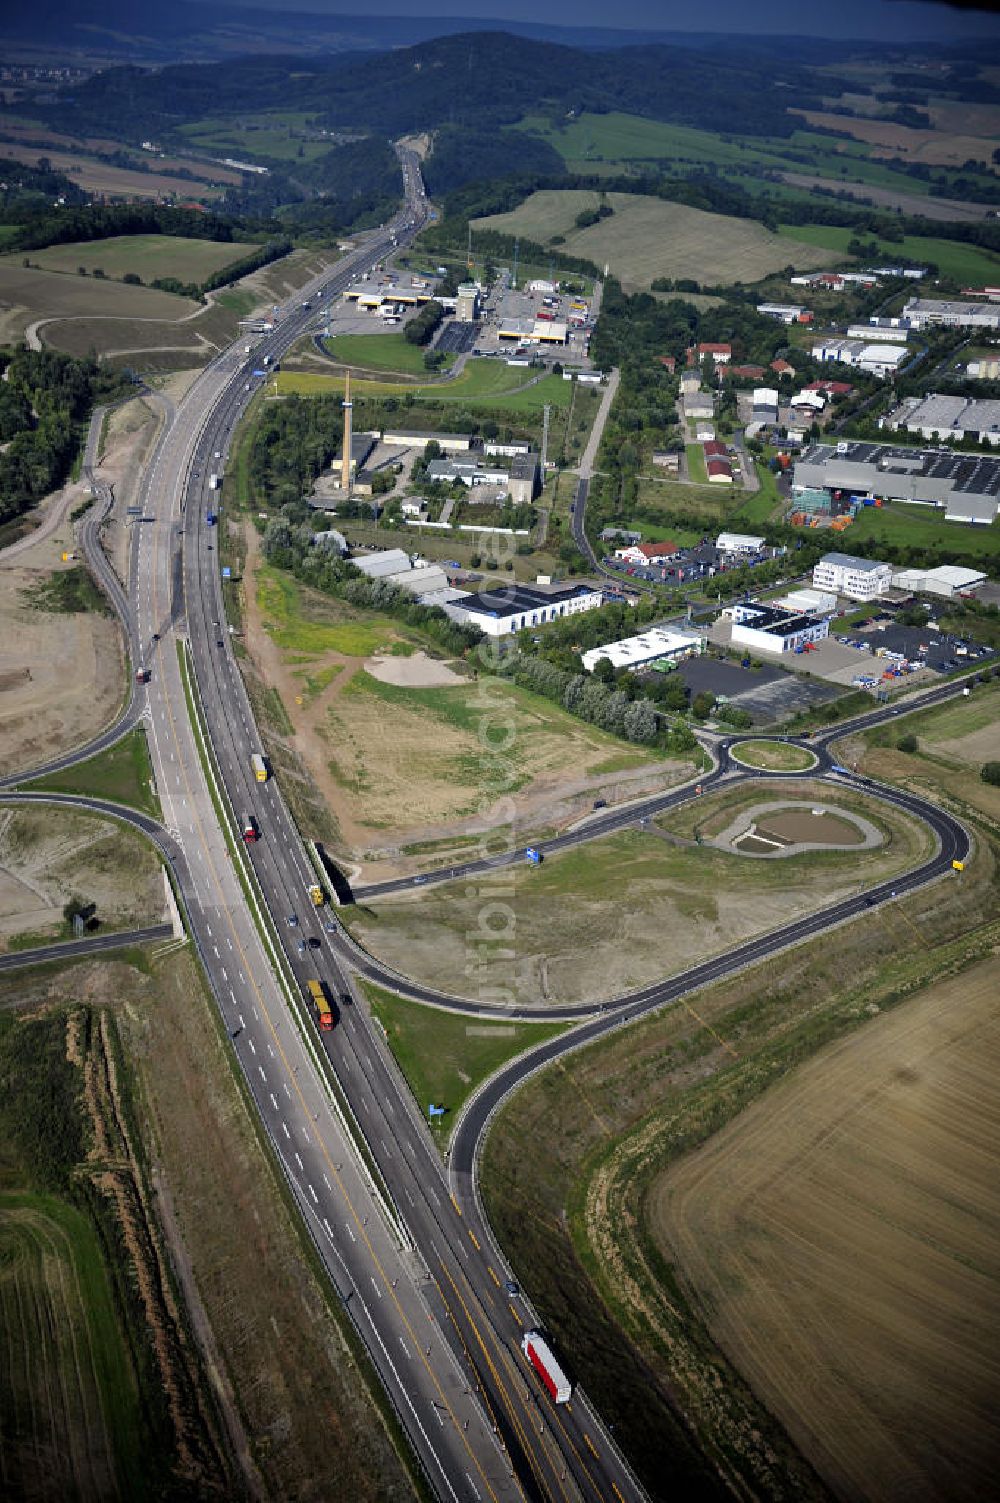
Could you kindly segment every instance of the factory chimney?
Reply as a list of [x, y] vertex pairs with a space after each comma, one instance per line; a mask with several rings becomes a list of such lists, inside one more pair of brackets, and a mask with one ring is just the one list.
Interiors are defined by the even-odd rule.
[[350, 372], [347, 370], [345, 378], [345, 393], [342, 405], [344, 414], [343, 431], [342, 468], [341, 487], [345, 494], [349, 494], [351, 489], [352, 424], [352, 403], [350, 393]]

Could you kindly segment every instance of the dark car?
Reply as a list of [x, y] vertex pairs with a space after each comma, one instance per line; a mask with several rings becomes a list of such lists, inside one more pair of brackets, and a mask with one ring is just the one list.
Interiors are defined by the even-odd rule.
[[505, 1291], [512, 1297], [518, 1296], [520, 1292], [518, 1283], [512, 1279], [506, 1279], [504, 1285]]
[[602, 809], [607, 807], [607, 801], [604, 799], [598, 799], [593, 802], [593, 809], [596, 810]]

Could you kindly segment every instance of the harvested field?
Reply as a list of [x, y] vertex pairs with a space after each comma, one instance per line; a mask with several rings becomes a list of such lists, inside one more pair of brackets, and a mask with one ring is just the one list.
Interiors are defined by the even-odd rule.
[[[83, 265], [90, 274], [98, 267], [110, 278], [119, 278], [128, 273], [138, 274], [144, 283], [163, 277], [173, 277], [183, 282], [201, 283], [214, 273], [250, 253], [251, 245], [238, 242], [223, 243], [208, 240], [151, 234], [113, 237], [94, 242], [67, 243], [32, 252], [29, 258], [46, 270], [78, 275], [78, 268]], [[16, 257], [6, 259], [13, 265]], [[7, 263], [0, 260], [0, 269]]]
[[666, 1174], [650, 1195], [651, 1226], [720, 1344], [840, 1498], [979, 1499], [991, 1492], [1000, 1445], [1000, 1357], [1000, 964], [993, 958], [927, 990], [823, 1052]]
[[33, 165], [40, 155], [46, 155], [54, 170], [62, 172], [86, 192], [128, 199], [154, 199], [171, 194], [180, 199], [219, 197], [224, 190], [222, 186], [215, 186], [159, 172], [147, 172], [113, 166], [97, 159], [75, 154], [47, 149], [42, 154], [36, 149], [0, 141], [0, 159]]
[[708, 213], [690, 207], [643, 196], [611, 193], [607, 199], [615, 212], [611, 217], [585, 229], [574, 228], [574, 218], [581, 209], [598, 207], [599, 194], [581, 190], [546, 190], [535, 193], [515, 210], [474, 221], [472, 225], [547, 242], [557, 232], [566, 236], [560, 249], [567, 254], [584, 257], [600, 265], [607, 263], [628, 292], [647, 288], [655, 277], [693, 278], [703, 284], [758, 280], [790, 263], [803, 270], [831, 264], [835, 257], [823, 248], [790, 242], [751, 221]]
[[[129, 150], [120, 141], [91, 137], [80, 140], [54, 130], [42, 121], [17, 121], [5, 115], [0, 122], [0, 133], [3, 139], [24, 147], [25, 152], [50, 148], [69, 148], [76, 156], [79, 152], [113, 154]], [[181, 156], [153, 156], [135, 151], [128, 153], [136, 162], [138, 171], [155, 164], [157, 174], [168, 175], [183, 171], [199, 181], [239, 186], [242, 180], [241, 173], [198, 158]], [[198, 188], [189, 184], [188, 196], [197, 195]]]
[[[33, 591], [53, 573], [77, 567], [74, 562], [61, 563], [61, 552], [74, 548], [63, 492], [55, 494], [39, 510], [63, 507], [63, 519], [51, 534], [29, 544], [12, 559], [0, 560], [0, 765], [6, 773], [27, 770], [54, 755], [84, 743], [112, 719], [122, 698], [124, 671], [120, 632], [111, 617], [90, 612], [65, 614], [26, 609], [21, 594]], [[83, 486], [69, 487], [70, 507], [87, 494]]]
[[929, 164], [960, 167], [968, 160], [990, 161], [996, 142], [992, 139], [971, 134], [912, 128], [884, 120], [862, 119], [852, 116], [792, 108], [791, 113], [801, 115], [811, 126], [846, 132], [856, 139], [882, 149], [881, 155], [904, 158]]
[[[540, 868], [520, 864], [475, 884], [436, 887], [411, 895], [376, 900], [346, 918], [367, 948], [407, 974], [464, 995], [473, 977], [482, 999], [502, 989], [512, 1002], [533, 1006], [605, 999], [685, 969], [695, 958], [704, 959], [915, 864], [929, 847], [922, 832], [907, 818], [860, 799], [855, 801], [885, 838], [879, 849], [825, 850], [752, 863], [736, 853], [678, 840], [665, 832], [630, 830], [548, 858]], [[491, 962], [479, 954], [480, 916], [494, 902], [510, 914]], [[695, 804], [704, 819], [715, 802], [721, 829], [732, 821], [739, 804], [720, 797]], [[736, 790], [747, 805], [760, 801], [760, 790]]]
[[117, 1496], [114, 1447], [109, 1427], [115, 1398], [122, 1404], [119, 1423], [135, 1422], [135, 1395], [124, 1345], [117, 1329], [108, 1281], [95, 1231], [78, 1211], [58, 1199], [5, 1188], [0, 1194], [0, 1324], [6, 1355], [3, 1383], [0, 1387], [0, 1463], [8, 1497], [74, 1497], [89, 1503]]
[[165, 903], [159, 857], [136, 832], [115, 822], [75, 811], [50, 808], [5, 806], [0, 812], [0, 951], [16, 936], [38, 939], [57, 937], [63, 927], [62, 909], [74, 895], [94, 904], [102, 931], [136, 927], [163, 920]]

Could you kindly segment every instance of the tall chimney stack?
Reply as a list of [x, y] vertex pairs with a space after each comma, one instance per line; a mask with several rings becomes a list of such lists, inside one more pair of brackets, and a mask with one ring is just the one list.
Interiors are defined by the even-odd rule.
[[341, 487], [345, 494], [349, 494], [351, 487], [352, 423], [352, 403], [350, 393], [350, 372], [346, 371], [345, 393], [342, 405], [344, 414], [343, 431], [343, 449]]

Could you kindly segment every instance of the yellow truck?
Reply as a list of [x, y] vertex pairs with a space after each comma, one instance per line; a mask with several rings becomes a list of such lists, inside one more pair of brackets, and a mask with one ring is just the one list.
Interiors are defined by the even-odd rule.
[[311, 902], [317, 908], [324, 906], [325, 900], [325, 895], [322, 887], [318, 884], [312, 884], [308, 889]]
[[258, 782], [263, 783], [267, 781], [269, 776], [269, 771], [266, 759], [261, 754], [255, 753], [251, 755], [251, 764], [255, 777]]

